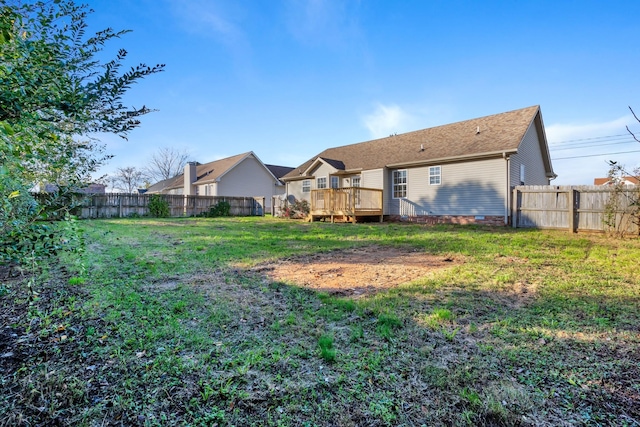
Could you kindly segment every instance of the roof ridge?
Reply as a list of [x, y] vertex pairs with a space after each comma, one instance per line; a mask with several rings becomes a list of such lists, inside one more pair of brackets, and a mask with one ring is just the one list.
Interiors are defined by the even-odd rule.
[[285, 177], [291, 178], [300, 176], [310, 167], [315, 159], [330, 160], [338, 160], [344, 165], [344, 169], [366, 169], [409, 163], [455, 158], [508, 151], [515, 152], [530, 126], [541, 113], [539, 104], [532, 106], [412, 131], [387, 137], [327, 148], [308, 160]]
[[349, 147], [361, 144], [364, 144], [372, 142], [385, 140], [390, 138], [394, 138], [404, 136], [410, 136], [419, 132], [423, 132], [428, 130], [457, 125], [466, 122], [474, 121], [511, 114], [533, 108], [540, 109], [540, 105], [533, 105], [531, 106], [512, 110], [469, 119], [461, 120], [454, 122], [411, 131], [401, 133], [379, 138], [338, 146], [331, 147], [324, 150], [315, 157], [322, 157], [322, 153], [336, 148]]

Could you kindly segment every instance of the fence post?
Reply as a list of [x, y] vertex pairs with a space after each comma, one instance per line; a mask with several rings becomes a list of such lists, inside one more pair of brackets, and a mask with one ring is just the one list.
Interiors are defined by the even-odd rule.
[[568, 201], [569, 228], [572, 233], [576, 233], [577, 229], [576, 228], [576, 210], [575, 206], [576, 196], [576, 191], [572, 186], [569, 190], [568, 195], [569, 200]]
[[512, 208], [511, 216], [512, 218], [512, 226], [513, 228], [517, 228], [518, 220], [518, 210], [519, 206], [518, 201], [518, 192], [517, 188], [514, 187], [512, 197], [512, 204], [511, 202]]

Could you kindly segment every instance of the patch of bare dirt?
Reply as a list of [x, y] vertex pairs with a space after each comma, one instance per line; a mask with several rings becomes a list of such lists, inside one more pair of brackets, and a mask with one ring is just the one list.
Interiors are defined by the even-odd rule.
[[462, 261], [446, 256], [429, 254], [410, 248], [370, 246], [292, 257], [256, 266], [249, 271], [267, 276], [270, 280], [291, 283], [336, 295], [357, 297], [370, 295], [382, 290], [392, 288], [425, 276], [431, 272], [449, 267]]

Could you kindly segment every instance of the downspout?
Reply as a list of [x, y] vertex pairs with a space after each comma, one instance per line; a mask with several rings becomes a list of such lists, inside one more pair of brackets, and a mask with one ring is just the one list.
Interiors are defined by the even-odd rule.
[[510, 212], [509, 212], [511, 204], [511, 200], [510, 169], [510, 157], [503, 151], [503, 157], [506, 162], [506, 186], [505, 190], [506, 194], [505, 201], [505, 206], [504, 221], [505, 225], [508, 225]]

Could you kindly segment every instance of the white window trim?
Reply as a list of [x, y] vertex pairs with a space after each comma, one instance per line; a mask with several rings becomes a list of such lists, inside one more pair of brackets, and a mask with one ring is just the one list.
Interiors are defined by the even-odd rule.
[[[305, 193], [310, 193], [311, 191], [311, 180], [303, 180], [302, 183], [302, 192]], [[305, 185], [306, 182], [309, 185]], [[306, 192], [305, 190], [306, 188]]]
[[[401, 199], [405, 199], [407, 198], [408, 190], [408, 174], [406, 169], [397, 169], [399, 170], [394, 170], [392, 173], [392, 198], [397, 200]], [[395, 179], [396, 172], [397, 173], [401, 173], [399, 172], [404, 172], [404, 178], [405, 182], [402, 184], [396, 184]], [[396, 197], [396, 185], [403, 185], [404, 187], [404, 193], [405, 195], [400, 197]]]
[[[340, 186], [340, 181], [338, 176], [330, 176], [329, 185], [330, 188], [339, 188]], [[333, 186], [334, 182], [335, 179], [335, 187]]]
[[[442, 167], [438, 165], [436, 166], [430, 166], [429, 169], [429, 185], [441, 185], [442, 183]], [[438, 174], [434, 174], [432, 175], [431, 171], [436, 169], [437, 167], [439, 172]], [[436, 183], [432, 183], [432, 177], [436, 177], [438, 178], [438, 182]]]
[[351, 186], [354, 187], [360, 187], [361, 185], [361, 177], [357, 176], [356, 176], [351, 179], [352, 181]]
[[[324, 189], [328, 188], [327, 177], [317, 177], [316, 180], [316, 188], [319, 189]], [[324, 180], [324, 185], [322, 188], [319, 184], [320, 179], [321, 180]]]

